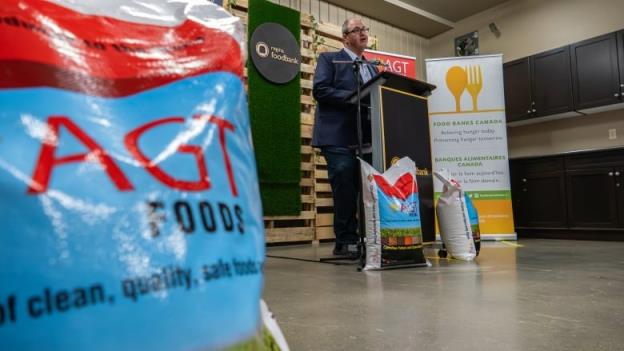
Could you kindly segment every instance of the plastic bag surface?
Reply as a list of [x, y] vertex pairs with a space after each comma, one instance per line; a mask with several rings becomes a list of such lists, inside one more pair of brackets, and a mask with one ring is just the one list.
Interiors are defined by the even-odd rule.
[[[443, 191], [440, 195], [436, 208], [436, 212], [441, 236], [446, 248], [451, 256], [457, 259], [469, 261], [473, 260], [477, 254], [474, 241], [470, 215], [467, 205], [466, 196], [460, 185], [455, 179], [450, 176], [448, 170], [443, 169], [438, 172], [434, 172], [434, 175], [444, 184]], [[472, 210], [478, 227], [478, 219], [474, 206], [471, 206]]]
[[366, 225], [366, 264], [364, 269], [377, 269], [395, 265], [418, 264], [428, 264], [424, 257], [419, 205], [418, 188], [415, 175], [416, 168], [414, 162], [405, 156], [382, 174], [377, 171], [365, 161], [361, 160], [361, 172]]
[[0, 8], [0, 222], [0, 350], [122, 350], [135, 349], [168, 350], [218, 349], [237, 344], [255, 335], [261, 324], [259, 304], [263, 279], [264, 233], [245, 93], [241, 79], [245, 57], [241, 23], [221, 8], [206, 1], [162, 1], [138, 0], [93, 2], [75, 1], [5, 0]]

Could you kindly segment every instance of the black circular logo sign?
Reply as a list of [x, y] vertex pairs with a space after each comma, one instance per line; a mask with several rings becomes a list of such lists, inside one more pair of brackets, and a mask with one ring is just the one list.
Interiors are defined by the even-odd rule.
[[272, 82], [280, 84], [287, 83], [296, 77], [300, 71], [300, 54], [299, 45], [293, 34], [280, 24], [274, 23], [264, 23], [256, 28], [251, 37], [249, 50], [253, 64], [263, 77]]

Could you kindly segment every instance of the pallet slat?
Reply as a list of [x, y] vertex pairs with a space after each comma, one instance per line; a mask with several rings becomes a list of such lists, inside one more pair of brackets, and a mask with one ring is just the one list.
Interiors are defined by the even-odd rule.
[[313, 163], [302, 163], [301, 166], [301, 170], [304, 171], [312, 171], [314, 170], [314, 166]]
[[331, 191], [331, 185], [328, 183], [316, 183], [315, 186], [315, 192], [325, 192], [330, 193]]
[[303, 73], [313, 74], [315, 70], [315, 68], [313, 65], [302, 63], [300, 66], [302, 74]]
[[316, 227], [315, 235], [316, 239], [317, 240], [330, 239], [334, 239], [335, 237], [333, 229], [333, 227], [329, 226], [327, 227]]
[[314, 121], [314, 116], [310, 113], [301, 113], [301, 123], [304, 124], [309, 125], [313, 125]]
[[333, 205], [333, 199], [331, 198], [317, 198], [315, 204], [318, 207], [332, 207]]
[[301, 220], [314, 219], [316, 215], [317, 214], [313, 211], [302, 211], [300, 215], [290, 216], [268, 216], [264, 217], [264, 220], [269, 220], [273, 221], [282, 220]]
[[304, 138], [312, 138], [312, 126], [310, 125], [301, 125], [301, 137]]
[[325, 213], [321, 214], [316, 214], [316, 225], [317, 227], [328, 226], [333, 226], [333, 214], [331, 213]]
[[304, 95], [302, 95], [301, 98], [301, 103], [305, 105], [314, 105], [315, 103], [313, 97]]
[[315, 227], [295, 227], [293, 228], [269, 228], [265, 229], [266, 241], [268, 243], [284, 242], [303, 241], [309, 241], [314, 240], [315, 232]]

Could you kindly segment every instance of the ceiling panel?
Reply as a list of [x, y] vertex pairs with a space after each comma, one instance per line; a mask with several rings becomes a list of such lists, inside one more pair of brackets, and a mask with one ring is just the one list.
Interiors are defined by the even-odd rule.
[[[468, 0], [461, 1], [455, 0], [402, 0], [403, 2], [424, 10], [451, 21], [456, 22], [488, 9], [508, 1], [510, 0]], [[381, 2], [385, 0], [377, 0]]]
[[327, 0], [328, 2], [355, 12], [398, 27], [426, 38], [431, 38], [453, 28], [454, 23], [510, 0], [382, 0]]

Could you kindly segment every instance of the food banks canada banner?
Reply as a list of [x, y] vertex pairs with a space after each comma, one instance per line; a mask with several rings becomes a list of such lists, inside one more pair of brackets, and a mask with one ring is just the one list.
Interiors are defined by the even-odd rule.
[[[426, 60], [427, 80], [438, 87], [429, 98], [429, 110], [433, 171], [439, 171], [443, 168], [447, 169], [469, 195], [478, 211], [482, 240], [517, 239], [514, 230], [509, 174], [502, 62], [502, 55], [459, 57]], [[436, 179], [433, 184], [436, 200], [442, 190], [442, 183]]]

